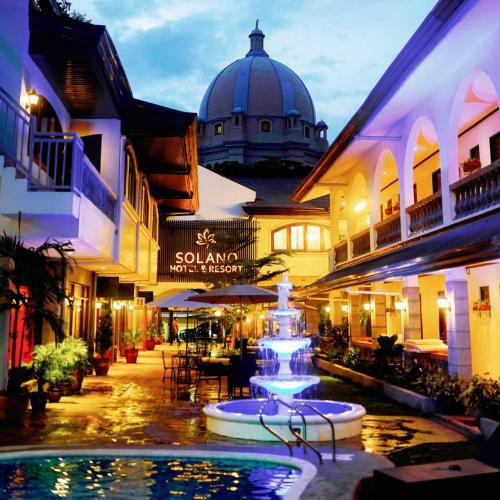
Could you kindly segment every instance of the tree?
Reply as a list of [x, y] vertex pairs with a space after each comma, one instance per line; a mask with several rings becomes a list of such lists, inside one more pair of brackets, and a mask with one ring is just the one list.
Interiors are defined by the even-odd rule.
[[[67, 242], [47, 241], [38, 247], [28, 249], [19, 238], [4, 233], [0, 238], [0, 312], [13, 312], [10, 335], [12, 340], [11, 359], [11, 367], [20, 366], [22, 359], [22, 350], [17, 358], [17, 340], [20, 331], [22, 345], [26, 332], [32, 333], [35, 345], [41, 344], [44, 323], [48, 324], [55, 334], [56, 343], [64, 337], [63, 327], [60, 310], [65, 300], [71, 301], [64, 288], [65, 279], [72, 266], [67, 253], [72, 250], [71, 244]], [[21, 321], [21, 309], [25, 310]]]
[[91, 21], [87, 16], [87, 15], [80, 12], [72, 9], [71, 2], [66, 0], [55, 0], [58, 6], [62, 17], [63, 17], [77, 21], [82, 22], [90, 23]]

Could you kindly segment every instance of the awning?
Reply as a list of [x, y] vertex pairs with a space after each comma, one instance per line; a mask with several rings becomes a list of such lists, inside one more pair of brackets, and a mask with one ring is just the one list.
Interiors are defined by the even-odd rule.
[[386, 249], [344, 265], [310, 285], [294, 292], [298, 296], [303, 296], [320, 291], [325, 291], [386, 280], [392, 278], [410, 276], [462, 266], [468, 266], [500, 258], [500, 207], [486, 214], [482, 214], [464, 221], [458, 222], [429, 234], [404, 242], [395, 248]]

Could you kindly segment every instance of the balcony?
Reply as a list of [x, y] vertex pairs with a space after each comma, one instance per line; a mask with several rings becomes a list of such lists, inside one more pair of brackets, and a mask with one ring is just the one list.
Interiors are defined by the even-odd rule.
[[424, 232], [443, 223], [442, 198], [440, 190], [435, 193], [414, 204], [406, 209], [406, 211], [409, 217], [409, 229], [410, 235], [414, 235], [418, 233]]
[[346, 262], [348, 259], [348, 248], [347, 241], [343, 240], [333, 247], [335, 258], [335, 264], [337, 265]]
[[352, 245], [352, 257], [355, 258], [362, 255], [366, 254], [370, 252], [370, 233], [369, 228], [364, 230], [351, 237]]
[[374, 227], [376, 231], [376, 244], [377, 248], [383, 247], [401, 241], [401, 229], [400, 216], [399, 211], [389, 217], [377, 223]]
[[480, 169], [475, 172], [470, 174], [451, 185], [450, 189], [455, 195], [455, 218], [458, 219], [498, 205], [500, 202], [500, 160], [497, 160], [489, 166]]

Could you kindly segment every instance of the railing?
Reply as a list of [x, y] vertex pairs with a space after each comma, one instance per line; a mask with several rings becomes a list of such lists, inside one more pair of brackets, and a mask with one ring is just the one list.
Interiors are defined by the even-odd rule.
[[335, 264], [340, 264], [347, 261], [348, 259], [348, 247], [347, 242], [348, 241], [344, 240], [334, 246], [334, 254]]
[[352, 254], [353, 258], [366, 254], [370, 252], [370, 233], [368, 228], [362, 231], [351, 237], [352, 245]]
[[451, 185], [450, 189], [455, 195], [455, 218], [460, 218], [477, 212], [499, 204], [500, 202], [500, 160], [496, 160], [494, 163], [475, 172], [470, 174]]
[[13, 166], [25, 176], [27, 176], [30, 169], [31, 158], [30, 151], [30, 144], [31, 116], [0, 87], [0, 153], [5, 156], [7, 163]]
[[393, 215], [381, 221], [374, 225], [374, 229], [376, 230], [376, 244], [377, 248], [389, 245], [397, 242], [401, 240], [401, 228], [399, 211]]
[[442, 198], [441, 191], [438, 191], [430, 196], [429, 196], [407, 208], [406, 211], [410, 219], [409, 228], [410, 235], [411, 234], [422, 232], [439, 225], [443, 223]]
[[112, 221], [114, 221], [116, 199], [88, 158], [84, 154], [82, 141], [78, 134], [70, 132], [62, 133], [35, 133], [33, 141], [33, 160], [29, 177], [29, 189], [33, 191], [69, 191], [84, 195]]

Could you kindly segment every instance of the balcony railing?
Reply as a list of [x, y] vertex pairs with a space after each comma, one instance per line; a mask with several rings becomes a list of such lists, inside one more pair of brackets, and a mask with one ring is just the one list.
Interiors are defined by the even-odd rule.
[[475, 172], [470, 174], [451, 185], [449, 189], [455, 193], [455, 218], [460, 218], [500, 204], [500, 160], [496, 160], [494, 163]]
[[66, 133], [35, 133], [33, 141], [33, 160], [29, 177], [29, 189], [33, 191], [69, 191], [84, 195], [112, 221], [114, 221], [116, 200], [112, 192], [100, 176], [98, 172], [84, 153], [82, 139], [75, 133]]
[[335, 264], [337, 265], [346, 262], [348, 259], [348, 247], [347, 242], [348, 241], [344, 240], [335, 245], [334, 248]]
[[438, 191], [430, 196], [429, 196], [407, 208], [406, 211], [410, 219], [409, 228], [410, 235], [428, 230], [443, 223], [442, 198], [441, 191]]
[[370, 252], [370, 233], [368, 228], [364, 230], [351, 237], [352, 245], [352, 254], [353, 258], [366, 254]]
[[389, 245], [397, 242], [401, 240], [401, 227], [399, 211], [393, 215], [377, 223], [374, 227], [376, 231], [376, 244], [377, 248]]

